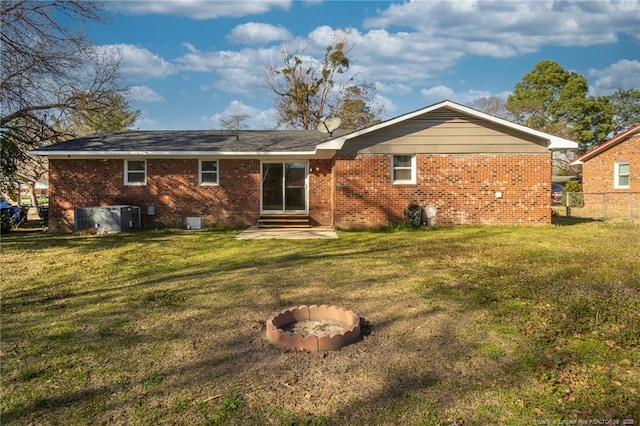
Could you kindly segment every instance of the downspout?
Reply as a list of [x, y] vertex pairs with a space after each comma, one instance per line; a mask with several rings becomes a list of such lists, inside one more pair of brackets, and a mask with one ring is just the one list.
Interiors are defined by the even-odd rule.
[[335, 172], [336, 154], [335, 152], [331, 160], [332, 161], [331, 166], [331, 176], [330, 180], [331, 188], [331, 210], [330, 225], [333, 229], [335, 226], [335, 204], [336, 206], [335, 196], [336, 192], [335, 187]]

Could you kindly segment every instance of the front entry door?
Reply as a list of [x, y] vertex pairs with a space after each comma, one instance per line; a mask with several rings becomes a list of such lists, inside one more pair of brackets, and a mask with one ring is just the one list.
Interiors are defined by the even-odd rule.
[[306, 213], [307, 209], [306, 197], [307, 191], [306, 183], [307, 181], [307, 162], [264, 162], [262, 165], [262, 212], [267, 213]]

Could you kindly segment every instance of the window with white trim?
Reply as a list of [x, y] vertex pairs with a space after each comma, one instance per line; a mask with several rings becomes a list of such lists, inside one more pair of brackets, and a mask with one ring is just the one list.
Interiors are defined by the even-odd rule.
[[416, 155], [394, 155], [392, 158], [392, 182], [395, 184], [416, 184]]
[[147, 171], [147, 164], [146, 160], [125, 160], [124, 169], [125, 181], [125, 185], [146, 185]]
[[630, 165], [628, 161], [622, 161], [614, 163], [614, 188], [625, 189], [629, 188], [630, 176]]
[[219, 164], [218, 160], [199, 160], [199, 185], [219, 185]]

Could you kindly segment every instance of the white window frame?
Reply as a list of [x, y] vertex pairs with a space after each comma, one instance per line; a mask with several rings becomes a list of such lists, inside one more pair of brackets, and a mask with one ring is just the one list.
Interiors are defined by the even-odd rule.
[[[199, 159], [198, 164], [198, 184], [202, 186], [215, 186], [219, 185], [220, 173], [219, 164], [219, 160], [215, 159], [211, 160], [207, 159]], [[203, 171], [202, 166], [203, 162], [215, 162], [216, 166], [215, 177], [216, 177], [215, 182], [204, 182], [202, 178], [204, 173], [211, 174], [215, 172]]]
[[[630, 161], [620, 161], [614, 163], [614, 189], [628, 189], [630, 186]], [[620, 175], [620, 166], [624, 166], [627, 165], [628, 171], [626, 175]], [[621, 185], [620, 183], [620, 176], [627, 176], [627, 185]]]
[[[416, 184], [416, 154], [398, 154], [396, 155], [392, 155], [391, 160], [391, 171], [392, 169], [391, 178], [392, 184]], [[399, 157], [400, 156], [411, 156], [411, 164], [410, 168], [411, 172], [411, 180], [401, 179], [396, 179], [395, 175], [397, 169], [405, 170], [409, 167], [394, 167], [394, 161], [395, 157]]]
[[[147, 159], [132, 159], [130, 160], [124, 160], [124, 184], [128, 186], [147, 186]], [[129, 161], [143, 162], [144, 166], [144, 171], [133, 170], [134, 173], [143, 173], [144, 175], [143, 181], [129, 181], [129, 174], [130, 172], [129, 167]]]

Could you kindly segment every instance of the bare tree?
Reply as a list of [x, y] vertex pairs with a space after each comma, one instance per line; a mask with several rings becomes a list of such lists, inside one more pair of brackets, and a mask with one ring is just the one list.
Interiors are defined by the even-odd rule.
[[[357, 83], [355, 75], [347, 75], [350, 63], [348, 56], [353, 46], [347, 41], [346, 35], [337, 36], [332, 45], [326, 48], [321, 59], [317, 60], [306, 54], [306, 46], [291, 52], [284, 46], [281, 52], [282, 58], [282, 66], [271, 65], [266, 68], [265, 77], [266, 86], [276, 95], [276, 107], [279, 126], [302, 129], [314, 129], [323, 117], [339, 114], [346, 108], [348, 110], [357, 105], [356, 101], [360, 100], [367, 104], [375, 88], [365, 83]], [[359, 107], [360, 112], [365, 111], [365, 108]], [[357, 85], [360, 90], [353, 90]]]
[[509, 112], [506, 107], [506, 100], [499, 96], [492, 96], [488, 97], [483, 97], [475, 100], [473, 103], [474, 108], [491, 115], [504, 119], [509, 120], [513, 120], [512, 116]]
[[71, 114], [90, 107], [97, 110], [110, 104], [109, 95], [124, 89], [117, 86], [119, 59], [99, 54], [82, 32], [72, 29], [69, 25], [91, 22], [102, 22], [104, 18], [100, 4], [81, 0], [53, 0], [49, 1], [27, 0], [12, 1], [2, 0], [0, 4], [1, 43], [0, 62], [0, 94], [1, 110], [0, 114], [1, 142], [3, 168], [1, 177], [4, 189], [12, 189], [14, 174], [28, 159], [26, 152], [33, 148], [74, 136], [61, 124], [66, 122]]
[[375, 103], [375, 87], [369, 84], [365, 83], [361, 85], [347, 86], [343, 92], [343, 96], [338, 101], [338, 114], [341, 119], [341, 126], [343, 129], [354, 130], [360, 129], [380, 122], [384, 114], [384, 107]]
[[106, 95], [104, 99], [100, 99], [94, 104], [84, 101], [78, 105], [81, 109], [71, 111], [68, 125], [72, 133], [79, 136], [83, 136], [88, 134], [112, 132], [130, 129], [142, 113], [138, 110], [131, 110], [129, 102], [121, 93], [114, 91]]
[[237, 114], [231, 114], [226, 117], [220, 118], [219, 120], [225, 130], [241, 130], [246, 129], [245, 121], [251, 117], [247, 114], [243, 113]]

